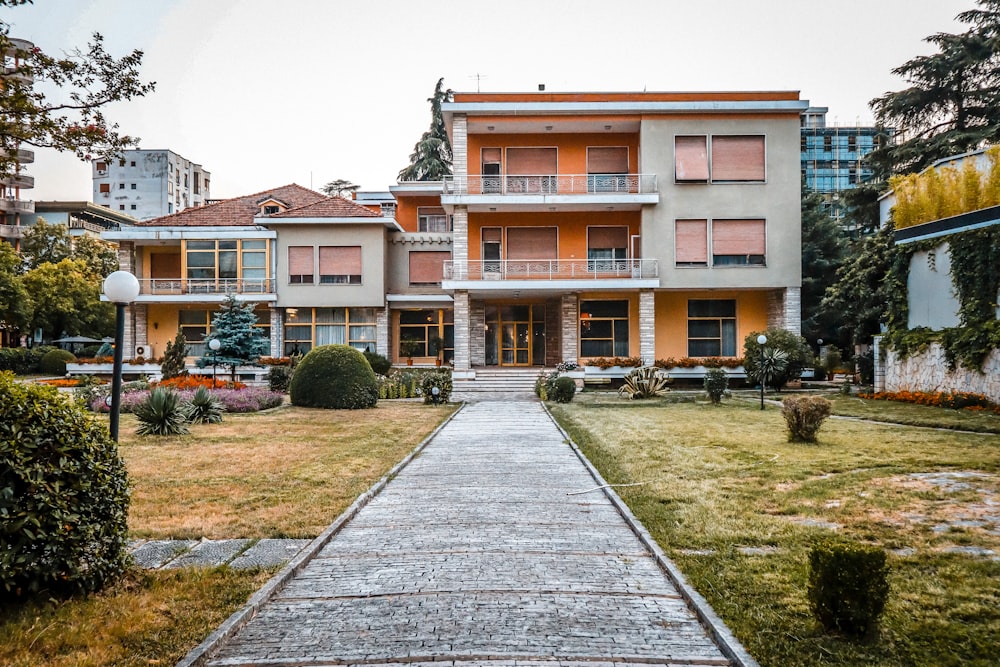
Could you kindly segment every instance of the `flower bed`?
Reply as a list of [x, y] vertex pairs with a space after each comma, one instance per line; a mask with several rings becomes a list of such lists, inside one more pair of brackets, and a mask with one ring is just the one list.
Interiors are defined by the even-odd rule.
[[211, 376], [199, 375], [180, 375], [151, 384], [156, 386], [178, 390], [195, 390], [203, 386], [207, 389], [211, 390], [220, 389], [246, 389], [247, 385], [243, 383], [223, 380], [218, 379]]
[[[39, 380], [38, 383], [63, 388], [77, 387], [86, 382], [80, 378], [58, 378], [56, 379], [51, 379]], [[104, 381], [97, 381], [96, 384], [101, 385], [106, 384]]]
[[[212, 389], [210, 393], [221, 401], [225, 407], [227, 412], [234, 413], [241, 413], [254, 412], [272, 408], [282, 405], [284, 395], [279, 392], [273, 392], [264, 388], [253, 387], [240, 389]], [[149, 395], [149, 390], [122, 393], [119, 411], [123, 413], [132, 413], [136, 406], [145, 402]], [[103, 396], [90, 401], [90, 409], [95, 412], [109, 412]], [[178, 391], [183, 401], [190, 401], [195, 392], [194, 388]]]
[[902, 391], [894, 392], [858, 393], [859, 398], [878, 400], [886, 400], [953, 409], [963, 409], [975, 411], [990, 411], [1000, 415], [1000, 407], [981, 394], [958, 392], [919, 392]]

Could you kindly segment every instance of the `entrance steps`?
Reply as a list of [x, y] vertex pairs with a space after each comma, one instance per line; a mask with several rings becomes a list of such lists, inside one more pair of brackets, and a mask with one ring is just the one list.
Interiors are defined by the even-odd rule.
[[540, 373], [549, 371], [540, 367], [527, 367], [523, 368], [476, 368], [474, 379], [458, 378], [453, 379], [452, 400], [472, 402], [488, 400], [537, 400], [534, 390], [535, 383]]

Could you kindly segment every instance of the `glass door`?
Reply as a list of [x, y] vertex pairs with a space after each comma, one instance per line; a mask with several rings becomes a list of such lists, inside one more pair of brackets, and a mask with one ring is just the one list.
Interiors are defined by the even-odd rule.
[[519, 305], [515, 306], [486, 306], [485, 359], [487, 365], [514, 366], [544, 365], [545, 352], [544, 305]]

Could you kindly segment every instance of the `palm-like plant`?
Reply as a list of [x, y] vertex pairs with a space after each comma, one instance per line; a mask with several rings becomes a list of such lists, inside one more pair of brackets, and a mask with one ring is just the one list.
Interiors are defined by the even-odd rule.
[[190, 423], [196, 423], [209, 424], [222, 422], [225, 407], [223, 403], [203, 386], [197, 389], [190, 402], [187, 413]]
[[765, 347], [762, 351], [762, 354], [756, 367], [748, 371], [752, 378], [764, 386], [771, 384], [773, 387], [774, 379], [782, 375], [785, 371], [788, 365], [788, 354], [784, 351], [769, 347]]
[[178, 393], [169, 389], [157, 388], [152, 390], [146, 401], [140, 404], [134, 409], [134, 414], [141, 424], [136, 432], [140, 435], [184, 435], [189, 433], [187, 426], [188, 416], [186, 407], [182, 402]]
[[668, 386], [670, 382], [669, 377], [662, 374], [658, 368], [650, 366], [638, 368], [630, 372], [625, 376], [623, 385], [619, 389], [619, 394], [630, 399], [652, 398], [670, 390]]

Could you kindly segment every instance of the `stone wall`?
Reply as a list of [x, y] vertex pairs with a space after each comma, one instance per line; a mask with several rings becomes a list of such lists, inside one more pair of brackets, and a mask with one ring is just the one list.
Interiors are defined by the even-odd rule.
[[970, 370], [960, 366], [954, 372], [949, 370], [944, 350], [940, 344], [932, 343], [926, 351], [920, 354], [914, 354], [903, 360], [892, 350], [887, 350], [885, 364], [885, 390], [891, 392], [908, 391], [931, 392], [964, 392], [984, 395], [992, 401], [1000, 403], [1000, 350], [995, 350], [989, 355], [981, 373], [975, 370]]

